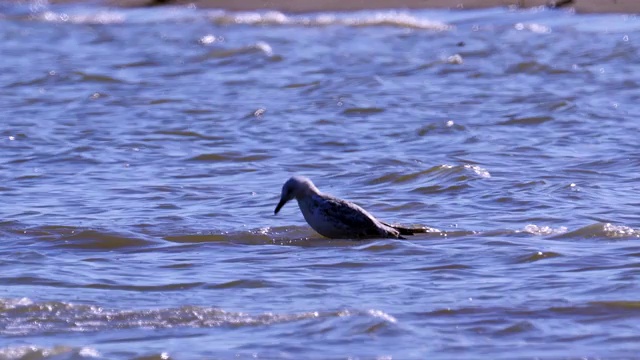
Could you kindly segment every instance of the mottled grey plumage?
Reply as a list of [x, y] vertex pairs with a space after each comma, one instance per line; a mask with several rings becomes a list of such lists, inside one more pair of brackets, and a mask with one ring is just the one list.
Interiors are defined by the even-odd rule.
[[329, 238], [354, 239], [381, 238], [398, 238], [402, 239], [402, 235], [410, 235], [421, 232], [426, 232], [425, 228], [407, 228], [390, 224], [380, 221], [356, 204], [320, 192], [308, 178], [299, 176], [294, 176], [283, 185], [281, 198], [274, 212], [276, 215], [285, 203], [295, 198], [306, 221], [317, 233]]

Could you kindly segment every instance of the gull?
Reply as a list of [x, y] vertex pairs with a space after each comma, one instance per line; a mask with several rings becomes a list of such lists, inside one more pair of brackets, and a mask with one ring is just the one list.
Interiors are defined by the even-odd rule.
[[359, 206], [351, 202], [320, 192], [310, 179], [302, 176], [293, 176], [283, 185], [280, 200], [274, 211], [275, 215], [289, 201], [295, 198], [306, 221], [316, 232], [325, 237], [335, 239], [361, 239], [386, 238], [405, 239], [400, 235], [410, 235], [427, 232], [427, 228], [410, 228], [389, 224], [379, 220]]

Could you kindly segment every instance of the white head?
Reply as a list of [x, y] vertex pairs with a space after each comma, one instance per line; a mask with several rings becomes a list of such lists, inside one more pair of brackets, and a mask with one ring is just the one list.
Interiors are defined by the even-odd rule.
[[282, 188], [281, 197], [280, 201], [275, 209], [274, 214], [277, 214], [282, 207], [289, 201], [295, 198], [299, 198], [307, 194], [312, 193], [319, 193], [318, 189], [315, 186], [308, 178], [301, 176], [294, 176], [285, 182]]

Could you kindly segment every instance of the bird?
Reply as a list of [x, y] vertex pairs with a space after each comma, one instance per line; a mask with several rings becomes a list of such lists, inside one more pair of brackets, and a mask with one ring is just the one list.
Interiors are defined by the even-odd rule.
[[280, 200], [274, 211], [276, 215], [285, 204], [295, 198], [306, 221], [316, 232], [325, 237], [333, 239], [351, 239], [358, 240], [382, 238], [406, 239], [401, 235], [411, 235], [428, 232], [428, 228], [411, 228], [390, 224], [379, 220], [359, 206], [351, 202], [320, 192], [309, 178], [302, 176], [293, 176], [285, 182], [282, 188]]

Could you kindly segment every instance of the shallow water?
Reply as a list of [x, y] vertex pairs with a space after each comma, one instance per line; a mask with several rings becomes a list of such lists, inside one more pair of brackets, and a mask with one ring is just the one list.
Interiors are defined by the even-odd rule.
[[[639, 209], [640, 51], [640, 19], [625, 15], [576, 15], [566, 11], [493, 9], [473, 11], [387, 11], [290, 15], [273, 12], [236, 13], [188, 8], [113, 9], [96, 6], [52, 6], [36, 3], [0, 4], [0, 203], [0, 359], [152, 359], [241, 358], [370, 359], [586, 357], [634, 357], [640, 349], [640, 222]], [[433, 227], [435, 231], [405, 240], [325, 240], [310, 230], [293, 202], [273, 216], [282, 183], [293, 173], [309, 175], [321, 190], [355, 201], [385, 221]]]

